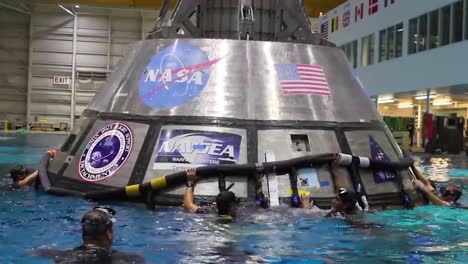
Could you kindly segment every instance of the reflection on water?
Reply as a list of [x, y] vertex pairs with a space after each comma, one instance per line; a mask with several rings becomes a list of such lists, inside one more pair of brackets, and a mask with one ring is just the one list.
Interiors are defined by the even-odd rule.
[[[239, 222], [228, 225], [218, 223], [213, 216], [187, 214], [180, 208], [163, 208], [150, 212], [140, 205], [120, 203], [111, 205], [117, 210], [115, 230], [116, 236], [114, 247], [119, 250], [135, 252], [143, 256], [150, 263], [341, 263], [468, 263], [468, 214], [466, 210], [430, 206], [417, 208], [413, 210], [399, 210], [371, 213], [359, 216], [351, 223], [341, 219], [323, 219], [323, 213], [285, 207], [268, 210], [242, 211]], [[41, 247], [51, 247], [63, 249], [71, 248], [81, 243], [79, 218], [94, 205], [86, 200], [70, 197], [57, 197], [27, 190], [19, 191], [0, 189], [0, 263], [51, 263], [51, 261], [33, 256], [35, 250]], [[0, 185], [6, 185], [11, 181], [5, 176], [12, 163], [36, 163], [43, 151], [64, 141], [64, 139], [37, 138], [33, 140], [26, 138], [0, 141]], [[468, 165], [465, 157], [435, 158], [417, 157], [417, 166], [426, 174], [436, 180], [454, 182], [463, 186], [464, 192], [468, 193], [466, 182]], [[468, 205], [467, 194], [461, 201]]]

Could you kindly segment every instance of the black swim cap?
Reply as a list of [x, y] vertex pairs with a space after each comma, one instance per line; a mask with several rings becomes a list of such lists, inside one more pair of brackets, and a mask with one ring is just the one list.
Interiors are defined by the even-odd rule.
[[106, 207], [95, 207], [93, 210], [89, 211], [83, 216], [81, 220], [82, 228], [82, 232], [83, 238], [95, 238], [99, 236], [104, 235], [108, 228], [110, 228], [116, 220], [114, 219], [115, 212], [112, 208]]
[[221, 194], [220, 192], [216, 198], [216, 202], [218, 205], [221, 204], [226, 204], [236, 203], [237, 200], [235, 195], [233, 192], [229, 191], [222, 191]]
[[14, 180], [16, 180], [17, 177], [22, 174], [28, 173], [28, 170], [21, 165], [16, 165], [16, 166], [10, 169], [10, 177]]

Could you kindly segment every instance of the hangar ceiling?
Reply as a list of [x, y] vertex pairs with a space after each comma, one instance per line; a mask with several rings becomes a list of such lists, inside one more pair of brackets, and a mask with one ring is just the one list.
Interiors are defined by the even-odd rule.
[[[105, 5], [126, 7], [149, 8], [159, 8], [163, 0], [64, 0], [60, 1], [48, 0], [43, 1], [44, 2], [55, 3], [74, 4]], [[345, 2], [345, 0], [304, 0], [308, 12], [311, 17], [318, 17], [321, 12], [325, 13], [339, 5]], [[175, 4], [176, 0], [171, 0], [172, 3]], [[41, 2], [39, 1], [33, 1], [36, 2]]]

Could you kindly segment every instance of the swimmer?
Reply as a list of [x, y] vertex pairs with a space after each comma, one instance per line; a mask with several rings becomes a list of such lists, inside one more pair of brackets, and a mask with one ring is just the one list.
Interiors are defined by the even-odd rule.
[[342, 215], [340, 216], [345, 216], [350, 214], [354, 214], [358, 211], [356, 194], [347, 190], [344, 178], [340, 173], [339, 170], [341, 162], [341, 156], [337, 155], [335, 159], [331, 165], [331, 172], [333, 179], [335, 187], [337, 190], [336, 196], [332, 201], [332, 207], [331, 211], [327, 215], [327, 217], [332, 217]]
[[36, 188], [40, 185], [39, 174], [38, 170], [36, 169], [29, 169], [23, 168], [25, 167], [21, 165], [17, 165], [10, 170], [10, 175], [13, 181], [13, 186], [16, 187], [31, 186], [35, 186]]
[[[197, 181], [196, 168], [191, 168], [186, 170], [187, 178], [186, 190], [184, 194], [184, 208], [188, 211], [192, 213], [197, 213], [202, 214], [211, 213], [209, 207], [200, 207], [194, 203], [194, 196], [193, 196], [195, 185]], [[238, 200], [233, 192], [227, 190], [219, 193], [216, 198], [217, 212], [219, 216], [228, 217], [232, 220], [236, 219], [237, 215], [237, 208]]]
[[442, 187], [437, 191], [431, 183], [421, 172], [416, 169], [413, 169], [414, 173], [417, 178], [414, 183], [417, 188], [424, 194], [433, 205], [446, 206], [461, 208], [466, 208], [462, 204], [458, 202], [463, 193], [460, 187], [454, 185], [450, 185], [446, 187]]
[[111, 264], [124, 263], [145, 263], [143, 258], [135, 254], [119, 252], [111, 249], [112, 243], [114, 239], [114, 232], [113, 225], [116, 221], [115, 217], [115, 211], [111, 208], [98, 206], [84, 215], [81, 220], [83, 245], [70, 250], [63, 251], [43, 250], [39, 253], [40, 256], [45, 257], [52, 257], [55, 259], [55, 263], [65, 264], [66, 263], [81, 263], [94, 264], [107, 263]]

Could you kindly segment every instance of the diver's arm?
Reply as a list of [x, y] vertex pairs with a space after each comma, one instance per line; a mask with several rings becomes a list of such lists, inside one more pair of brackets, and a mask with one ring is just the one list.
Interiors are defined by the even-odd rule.
[[423, 175], [422, 174], [420, 171], [415, 168], [413, 168], [413, 171], [417, 179], [419, 180], [432, 191], [433, 189], [433, 188], [429, 180]]
[[431, 202], [432, 204], [442, 206], [450, 206], [450, 203], [447, 202], [441, 199], [436, 195], [429, 190], [428, 187], [421, 181], [417, 180], [416, 179], [415, 184], [421, 191], [425, 193]]
[[38, 170], [36, 170], [36, 171], [27, 176], [26, 178], [18, 182], [19, 187], [20, 186], [24, 186], [29, 185], [32, 181], [36, 179], [38, 175]]
[[195, 183], [196, 181], [196, 170], [195, 168], [191, 168], [186, 171], [187, 175], [187, 185], [186, 190], [184, 194], [184, 208], [188, 211], [193, 213], [197, 212], [198, 208], [200, 207], [193, 203], [194, 199], [194, 195], [193, 197]]
[[184, 196], [184, 208], [188, 211], [194, 213], [200, 208], [198, 206], [194, 204], [193, 200], [194, 200], [193, 194], [194, 190], [194, 185], [190, 186], [187, 186], [186, 189]]
[[335, 186], [335, 190], [337, 190], [340, 188], [346, 188], [346, 184], [340, 172], [341, 155], [337, 155], [336, 159], [332, 162], [331, 167], [331, 172], [333, 180]]

